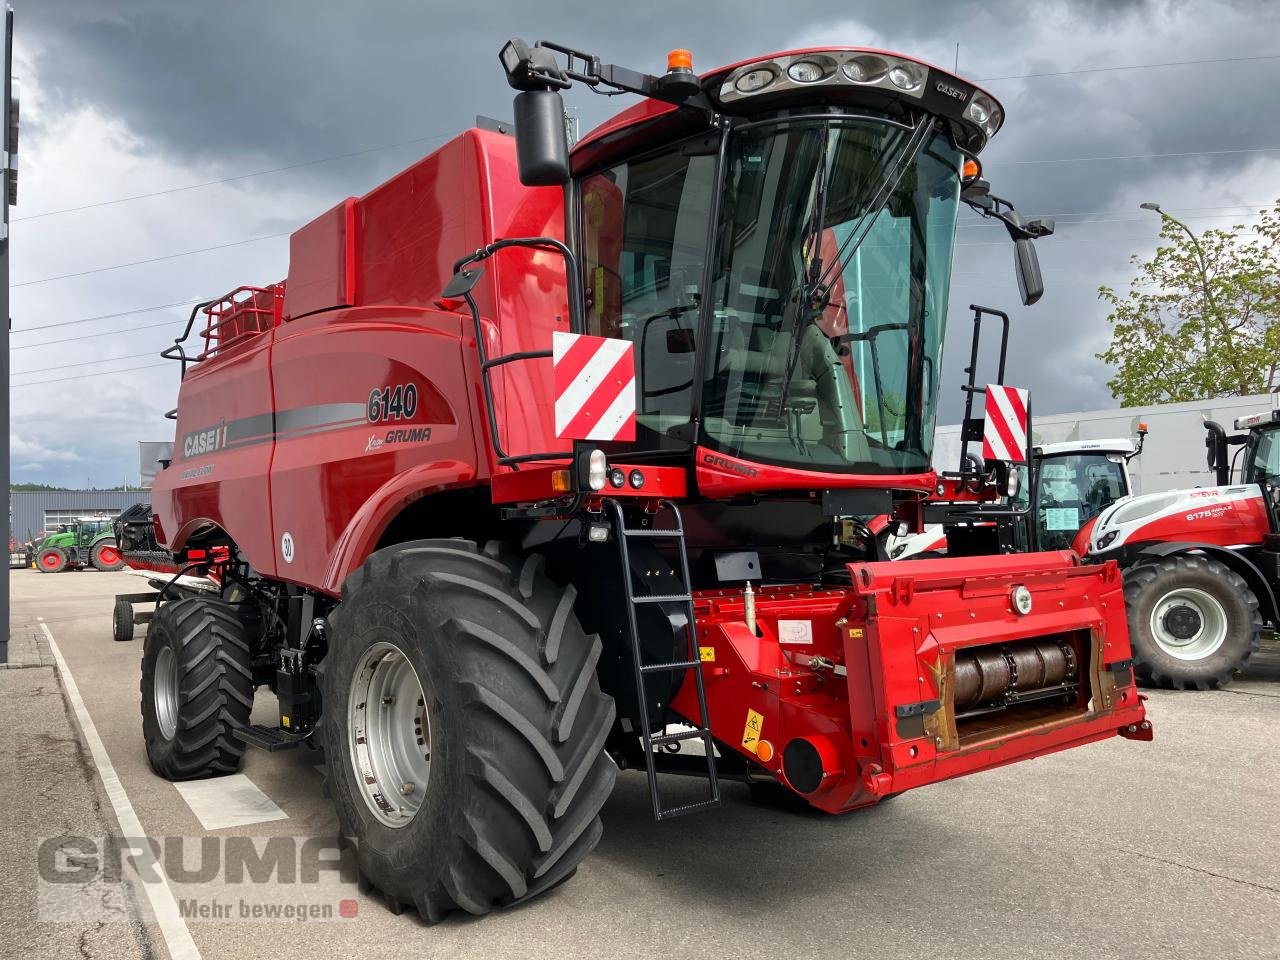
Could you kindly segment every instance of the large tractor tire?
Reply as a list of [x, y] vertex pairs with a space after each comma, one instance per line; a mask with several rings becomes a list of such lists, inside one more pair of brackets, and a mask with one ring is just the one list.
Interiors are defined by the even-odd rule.
[[90, 559], [92, 566], [101, 571], [109, 572], [121, 570], [126, 565], [119, 548], [114, 540], [105, 540], [96, 544], [91, 548]]
[[190, 597], [160, 604], [148, 628], [144, 643], [141, 686], [143, 727], [148, 759], [155, 773], [174, 781], [201, 778], [238, 771], [245, 747], [234, 732], [249, 723], [254, 688], [249, 647], [243, 635], [243, 628], [233, 608], [220, 600]]
[[363, 886], [379, 889], [395, 914], [414, 906], [426, 922], [437, 922], [456, 908], [477, 915], [536, 896], [568, 878], [601, 837], [599, 813], [613, 786], [617, 769], [603, 748], [615, 716], [614, 702], [600, 690], [595, 670], [601, 651], [599, 637], [585, 633], [573, 611], [575, 589], [558, 587], [543, 573], [541, 557], [522, 558], [491, 542], [482, 552], [468, 540], [433, 540], [395, 546], [375, 553], [344, 585], [341, 604], [332, 612], [329, 651], [321, 666], [327, 786], [336, 806], [342, 834], [353, 846]]
[[61, 572], [67, 568], [68, 556], [65, 551], [57, 547], [51, 547], [40, 550], [37, 555], [36, 562], [37, 569], [43, 573], [54, 573]]
[[1176, 555], [1132, 567], [1125, 572], [1125, 596], [1136, 675], [1140, 683], [1172, 689], [1214, 689], [1227, 684], [1259, 647], [1262, 624], [1258, 600], [1244, 579], [1224, 564], [1199, 555]]

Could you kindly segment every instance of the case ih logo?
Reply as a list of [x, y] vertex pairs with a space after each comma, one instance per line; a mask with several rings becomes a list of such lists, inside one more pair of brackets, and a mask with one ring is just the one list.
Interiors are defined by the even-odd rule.
[[753, 467], [733, 461], [727, 458], [706, 452], [703, 456], [703, 462], [709, 465], [723, 469], [748, 478], [757, 478], [758, 470]]
[[558, 332], [553, 334], [553, 350], [556, 436], [561, 439], [634, 441], [636, 434], [636, 396], [634, 350], [631, 341]]
[[194, 432], [185, 436], [182, 443], [182, 449], [184, 458], [212, 452], [222, 449], [226, 444], [227, 432], [225, 421], [216, 427]]
[[958, 87], [953, 86], [943, 81], [938, 81], [935, 85], [936, 90], [944, 95], [963, 103], [968, 99], [968, 92]]

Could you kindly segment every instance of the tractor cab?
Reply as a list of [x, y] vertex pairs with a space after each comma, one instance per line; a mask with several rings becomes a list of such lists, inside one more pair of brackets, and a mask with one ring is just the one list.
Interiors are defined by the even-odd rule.
[[[1280, 406], [1267, 412], [1238, 418], [1234, 422], [1235, 434], [1229, 436], [1221, 425], [1213, 421], [1205, 421], [1208, 466], [1215, 470], [1218, 487], [1232, 484], [1259, 485], [1262, 489], [1272, 532], [1280, 531]], [[1233, 456], [1229, 453], [1232, 445], [1238, 448]]]
[[1014, 506], [1027, 511], [1026, 533], [1029, 550], [1072, 550], [1079, 533], [1112, 504], [1133, 492], [1127, 467], [1128, 461], [1139, 454], [1145, 433], [1142, 429], [1138, 444], [1127, 438], [1042, 444], [1034, 449], [1031, 464], [1019, 467], [1025, 479], [1013, 499]]

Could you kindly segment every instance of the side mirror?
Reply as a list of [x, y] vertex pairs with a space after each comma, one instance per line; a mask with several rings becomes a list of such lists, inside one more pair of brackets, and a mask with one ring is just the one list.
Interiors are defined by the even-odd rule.
[[1028, 238], [1015, 239], [1015, 267], [1022, 303], [1027, 306], [1035, 304], [1044, 294], [1044, 285], [1036, 249], [1032, 240]]
[[527, 186], [561, 186], [569, 181], [568, 143], [562, 97], [557, 90], [535, 89], [522, 91], [515, 98], [514, 103], [517, 153], [520, 181]]

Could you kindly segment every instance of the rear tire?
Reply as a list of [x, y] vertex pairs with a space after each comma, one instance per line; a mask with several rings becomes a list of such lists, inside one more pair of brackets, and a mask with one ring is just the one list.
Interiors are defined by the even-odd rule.
[[219, 600], [189, 597], [160, 604], [148, 628], [144, 644], [141, 687], [143, 727], [148, 759], [154, 772], [174, 782], [238, 771], [246, 745], [234, 735], [236, 730], [248, 725], [254, 691], [249, 648], [233, 607]]
[[90, 557], [91, 564], [100, 571], [109, 572], [117, 571], [124, 568], [125, 562], [115, 541], [107, 540], [94, 545], [91, 550]]
[[[468, 540], [434, 540], [400, 545], [377, 552], [344, 585], [342, 603], [332, 612], [330, 650], [322, 666], [323, 724], [328, 782], [343, 835], [351, 840], [363, 882], [381, 890], [394, 913], [415, 905], [424, 920], [434, 923], [456, 908], [477, 915], [536, 896], [568, 878], [601, 838], [600, 810], [611, 791], [617, 769], [603, 749], [615, 715], [613, 700], [601, 692], [595, 671], [601, 650], [599, 638], [584, 632], [573, 612], [575, 590], [555, 586], [542, 571], [542, 557], [520, 558], [491, 543], [482, 553]], [[376, 696], [383, 707], [368, 709]]]
[[118, 642], [133, 641], [135, 634], [135, 626], [133, 616], [133, 606], [129, 600], [117, 599], [114, 604], [112, 624], [113, 632], [113, 639]]
[[63, 571], [67, 567], [68, 558], [67, 553], [60, 548], [54, 547], [39, 551], [36, 562], [37, 569], [43, 573], [55, 573]]
[[1173, 689], [1213, 689], [1226, 685], [1259, 647], [1262, 624], [1258, 600], [1244, 579], [1223, 563], [1198, 555], [1175, 555], [1126, 569], [1124, 590], [1136, 677], [1142, 684]]

